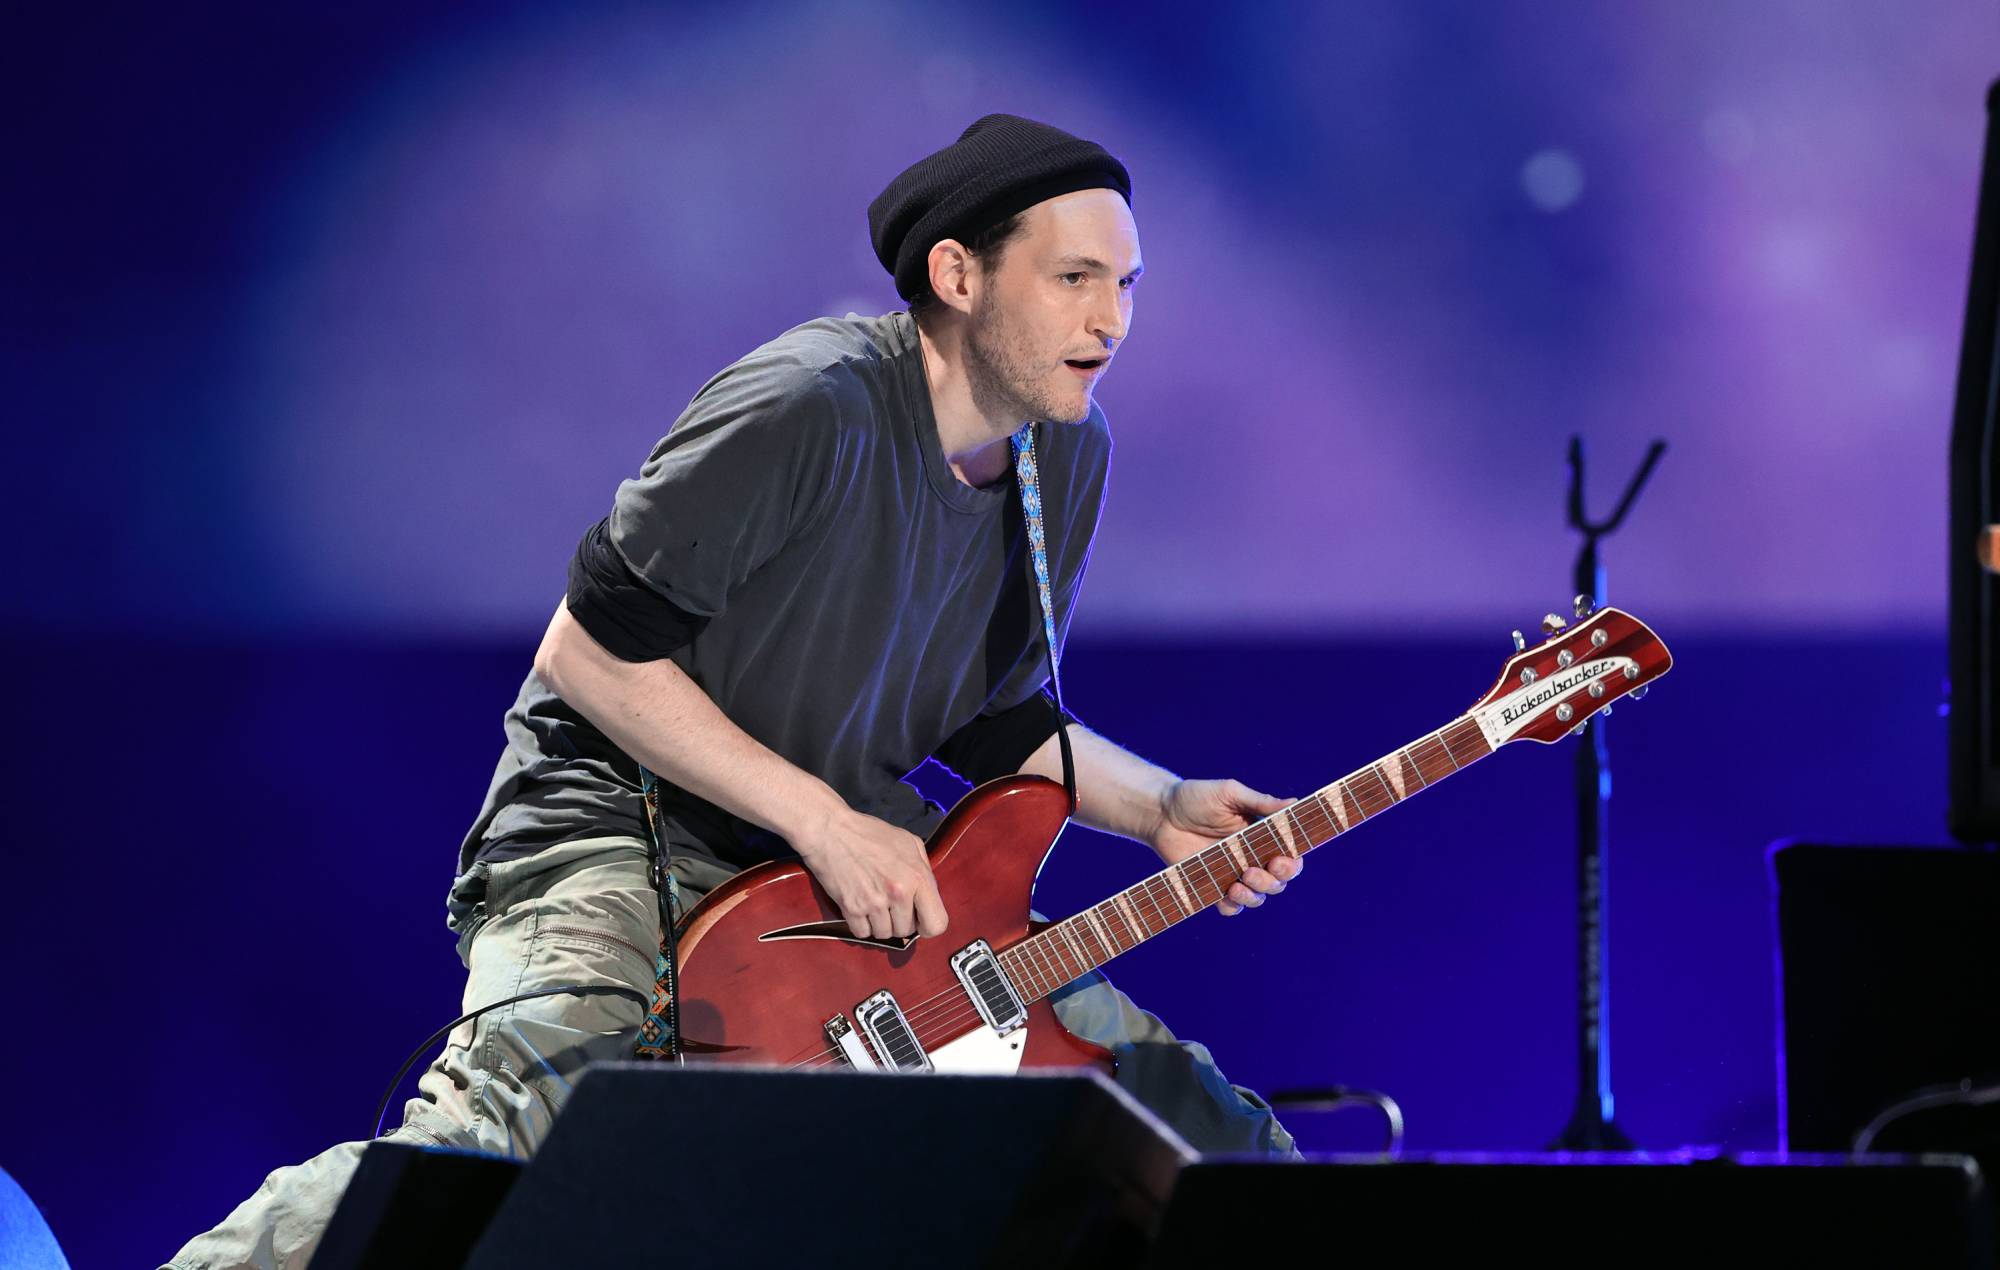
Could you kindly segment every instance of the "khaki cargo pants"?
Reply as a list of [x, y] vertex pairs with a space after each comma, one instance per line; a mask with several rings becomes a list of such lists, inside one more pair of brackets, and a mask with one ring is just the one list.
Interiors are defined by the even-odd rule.
[[[468, 971], [463, 1012], [543, 986], [626, 985], [650, 996], [659, 925], [644, 843], [627, 836], [572, 842], [489, 868], [480, 864], [453, 886], [449, 921]], [[528, 1157], [544, 1139], [579, 1072], [590, 1062], [629, 1059], [644, 1009], [636, 998], [606, 994], [548, 996], [504, 1007], [456, 1029], [419, 1082], [420, 1096], [405, 1103], [403, 1124], [384, 1140]], [[1226, 1081], [1203, 1046], [1179, 1040], [1094, 971], [1060, 990], [1052, 1000], [1063, 1026], [1118, 1056], [1118, 1083], [1200, 1150], [1295, 1155], [1291, 1137], [1257, 1096]], [[219, 1270], [223, 1267], [305, 1268], [367, 1144], [356, 1141], [338, 1145], [299, 1165], [277, 1169], [215, 1229], [194, 1239], [167, 1265], [173, 1270]], [[676, 857], [673, 871], [689, 906], [728, 876], [727, 869], [706, 860]]]

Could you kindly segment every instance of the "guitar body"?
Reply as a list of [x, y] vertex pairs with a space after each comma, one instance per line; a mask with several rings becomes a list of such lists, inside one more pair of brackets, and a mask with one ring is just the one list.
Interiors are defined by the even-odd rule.
[[929, 1065], [939, 1072], [1013, 1072], [1023, 1066], [1090, 1067], [1112, 1073], [1112, 1054], [1064, 1030], [1046, 998], [1026, 1006], [1026, 1021], [1001, 1035], [981, 1019], [951, 962], [954, 955], [981, 938], [998, 954], [1034, 933], [1028, 916], [1034, 880], [1069, 812], [1063, 787], [1044, 778], [1016, 776], [990, 782], [966, 794], [932, 836], [926, 848], [950, 925], [942, 938], [875, 941], [854, 938], [836, 907], [801, 863], [771, 863], [747, 869], [713, 891], [680, 922], [678, 940], [681, 1046], [687, 1061], [795, 1066], [849, 1066], [825, 1030], [835, 1017], [855, 1020], [862, 1003], [887, 991], [922, 1034]]

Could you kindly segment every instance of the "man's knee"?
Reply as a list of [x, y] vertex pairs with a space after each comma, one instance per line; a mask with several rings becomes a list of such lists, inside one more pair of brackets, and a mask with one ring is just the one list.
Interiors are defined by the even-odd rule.
[[1139, 1007], [1095, 970], [1058, 990], [1050, 999], [1060, 1022], [1074, 1034], [1110, 1051], [1117, 1062], [1117, 1083], [1203, 1153], [1265, 1153], [1289, 1157], [1297, 1154], [1293, 1141], [1262, 1097], [1225, 1079], [1205, 1045], [1177, 1038], [1161, 1019]]

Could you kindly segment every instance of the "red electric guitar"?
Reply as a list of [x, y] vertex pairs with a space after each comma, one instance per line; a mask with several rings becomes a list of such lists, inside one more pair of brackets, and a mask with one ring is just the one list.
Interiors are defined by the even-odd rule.
[[858, 939], [802, 864], [773, 862], [746, 870], [712, 892], [678, 926], [682, 1048], [687, 1060], [895, 1071], [1012, 1072], [1024, 1065], [1113, 1067], [1110, 1053], [1073, 1036], [1058, 1023], [1047, 998], [1055, 989], [1214, 904], [1248, 867], [1312, 850], [1514, 740], [1555, 741], [1622, 696], [1640, 694], [1673, 663], [1654, 632], [1621, 610], [1605, 608], [1567, 632], [1555, 618], [1545, 623], [1548, 640], [1509, 659], [1497, 683], [1466, 715], [1066, 920], [1030, 924], [1032, 882], [1068, 816], [1063, 786], [1038, 776], [1012, 776], [991, 781], [967, 793], [932, 836], [927, 851], [951, 925], [942, 938]]

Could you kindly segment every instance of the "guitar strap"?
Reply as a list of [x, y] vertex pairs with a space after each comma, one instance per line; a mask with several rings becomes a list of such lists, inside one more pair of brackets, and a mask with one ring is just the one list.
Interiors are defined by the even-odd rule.
[[1063, 779], [1071, 814], [1077, 810], [1077, 793], [1073, 755], [1064, 722], [1058, 663], [1059, 659], [1043, 512], [1034, 447], [1033, 424], [1026, 424], [1011, 437], [1019, 492], [1023, 507], [1029, 541], [1031, 566], [1042, 618], [1050, 669], [1050, 686], [1055, 719], [1055, 730], [1063, 763]]
[[681, 1062], [678, 1023], [677, 967], [674, 930], [680, 903], [678, 887], [669, 867], [669, 855], [660, 825], [658, 778], [641, 764], [640, 772], [650, 848], [649, 862], [651, 878], [658, 900], [661, 936], [656, 954], [654, 987], [634, 1050], [636, 1059]]
[[[673, 933], [680, 904], [678, 888], [669, 866], [669, 855], [660, 825], [658, 778], [642, 765], [640, 771], [650, 848], [650, 875], [658, 897], [662, 935], [656, 956], [654, 989], [634, 1051], [637, 1058], [681, 1062], [678, 1022], [677, 967]], [[1019, 428], [1010, 441], [1029, 544], [1030, 565], [1049, 658], [1049, 680], [1065, 786], [1072, 815], [1077, 805], [1074, 759], [1064, 720], [1059, 678], [1056, 626], [1032, 423]]]

